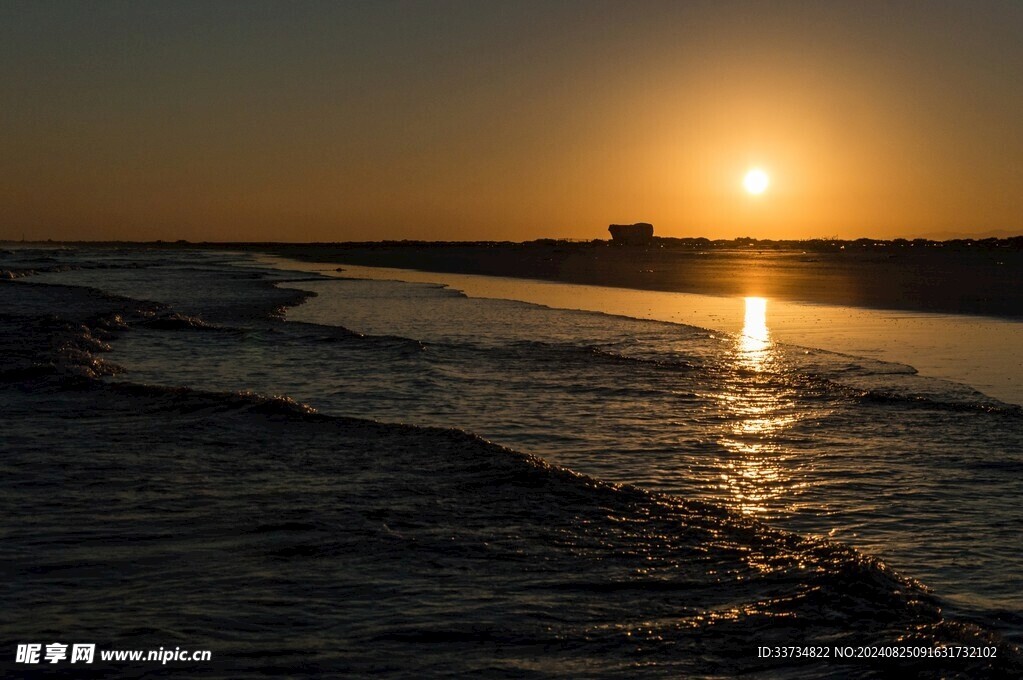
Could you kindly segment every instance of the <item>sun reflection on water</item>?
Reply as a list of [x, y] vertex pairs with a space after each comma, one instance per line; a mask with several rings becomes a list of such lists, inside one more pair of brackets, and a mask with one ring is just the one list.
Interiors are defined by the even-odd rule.
[[733, 363], [734, 377], [721, 396], [728, 423], [719, 443], [731, 454], [722, 457], [721, 470], [722, 490], [743, 513], [767, 517], [792, 507], [799, 486], [792, 478], [792, 451], [783, 444], [784, 434], [799, 418], [791, 411], [792, 401], [778, 377], [780, 369], [777, 349], [772, 342], [767, 323], [767, 299], [760, 297], [746, 297], [743, 329], [736, 339]]
[[770, 357], [771, 341], [766, 319], [767, 305], [767, 299], [760, 297], [745, 297], [745, 313], [743, 329], [739, 337], [738, 348], [739, 355], [746, 367], [756, 370], [762, 370], [766, 368], [765, 364]]

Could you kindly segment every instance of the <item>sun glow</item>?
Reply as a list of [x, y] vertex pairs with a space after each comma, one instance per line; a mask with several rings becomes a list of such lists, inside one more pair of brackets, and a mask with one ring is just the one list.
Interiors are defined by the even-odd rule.
[[762, 194], [768, 187], [770, 183], [770, 179], [766, 172], [759, 168], [753, 168], [748, 171], [743, 180], [743, 184], [747, 192], [754, 195]]

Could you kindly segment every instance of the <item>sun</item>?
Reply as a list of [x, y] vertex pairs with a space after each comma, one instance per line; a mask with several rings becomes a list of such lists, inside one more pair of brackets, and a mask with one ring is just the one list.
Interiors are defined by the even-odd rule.
[[746, 174], [743, 181], [743, 185], [749, 194], [758, 195], [763, 193], [768, 187], [770, 183], [770, 179], [766, 172], [759, 168], [752, 168]]

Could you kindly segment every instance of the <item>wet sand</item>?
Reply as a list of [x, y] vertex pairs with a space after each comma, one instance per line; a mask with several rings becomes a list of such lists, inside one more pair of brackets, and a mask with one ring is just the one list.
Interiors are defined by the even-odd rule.
[[895, 247], [876, 250], [827, 252], [680, 249], [668, 247], [618, 247], [605, 242], [584, 243], [468, 244], [263, 244], [244, 247], [311, 262], [340, 263], [448, 273], [488, 275], [647, 290], [726, 296], [760, 296], [778, 300], [855, 307], [1023, 318], [1023, 251], [1007, 248], [958, 249]]

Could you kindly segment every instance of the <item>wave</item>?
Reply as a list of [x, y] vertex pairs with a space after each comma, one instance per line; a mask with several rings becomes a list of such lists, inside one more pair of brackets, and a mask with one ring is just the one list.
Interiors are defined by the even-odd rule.
[[[484, 641], [516, 654], [550, 656], [553, 664], [565, 648], [576, 648], [612, 664], [627, 662], [638, 639], [661, 672], [701, 648], [700, 662], [732, 673], [753, 669], [754, 644], [901, 645], [968, 644], [997, 646], [999, 658], [930, 663], [936, 670], [984, 673], [1019, 670], [1018, 653], [990, 630], [944, 615], [941, 602], [918, 583], [845, 545], [774, 529], [720, 506], [599, 481], [460, 431], [327, 416], [287, 398], [246, 393], [220, 393], [91, 380], [68, 389], [61, 407], [87, 424], [74, 440], [49, 442], [51, 461], [78, 460], [125, 432], [129, 449], [144, 446], [151, 464], [166, 454], [202, 467], [217, 483], [195, 502], [168, 496], [166, 513], [191, 515], [190, 533], [202, 539], [236, 543], [225, 565], [247, 574], [246, 592], [268, 597], [284, 574], [302, 578], [302, 603], [327, 597], [349, 602], [331, 616], [362, 647], [360, 662], [379, 664], [394, 644], [428, 640], [454, 656], [471, 648], [485, 661]], [[173, 571], [162, 586], [176, 598], [212, 599], [227, 577], [220, 565], [205, 577], [180, 582]], [[225, 535], [216, 520], [193, 512], [212, 503], [243, 522]], [[357, 605], [341, 594], [356, 585], [366, 595], [384, 589], [377, 608]], [[502, 603], [500, 624], [478, 608], [481, 586]], [[87, 491], [95, 504], [104, 498], [85, 475], [64, 490], [69, 499]], [[230, 612], [211, 607], [205, 617], [211, 626], [230, 625], [222, 617], [246, 615], [246, 605], [234, 604]], [[75, 540], [48, 526], [44, 516], [37, 542]], [[805, 662], [761, 664], [782, 674], [806, 672]], [[173, 540], [177, 550], [192, 550], [180, 537], [157, 535], [139, 544]], [[235, 633], [254, 649], [267, 642], [261, 633]], [[81, 517], [63, 532], [87, 532], [90, 520]], [[31, 636], [36, 629], [17, 615], [18, 634]], [[892, 662], [867, 661], [863, 668], [881, 670]], [[108, 512], [139, 513], [123, 503]], [[78, 601], [76, 617], [93, 605]], [[249, 482], [239, 487], [229, 480], [240, 475]], [[246, 507], [248, 497], [259, 498], [259, 507]], [[259, 655], [249, 652], [246, 663], [259, 663]], [[319, 574], [328, 563], [333, 578]], [[443, 632], [454, 618], [462, 624]]]
[[73, 265], [52, 265], [50, 266], [20, 267], [14, 267], [6, 269], [0, 269], [0, 280], [11, 280], [38, 275], [44, 273], [57, 273], [76, 270], [81, 267]]
[[902, 407], [938, 410], [953, 412], [976, 412], [1016, 417], [1023, 417], [1023, 407], [1013, 404], [1008, 404], [991, 399], [980, 393], [975, 391], [976, 399], [969, 399], [962, 401], [952, 400], [919, 394], [893, 392], [875, 389], [859, 391], [855, 394], [855, 398], [864, 403], [897, 405]]
[[236, 330], [210, 323], [197, 316], [192, 316], [176, 313], [171, 313], [163, 315], [154, 314], [137, 324], [146, 328], [161, 330]]
[[339, 343], [350, 342], [399, 348], [414, 352], [425, 351], [426, 343], [415, 339], [394, 335], [381, 335], [360, 333], [339, 325], [333, 325], [329, 326], [311, 323], [294, 321], [288, 321], [286, 326], [289, 337], [303, 341], [318, 343]]

